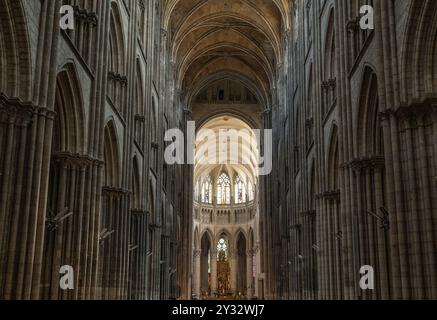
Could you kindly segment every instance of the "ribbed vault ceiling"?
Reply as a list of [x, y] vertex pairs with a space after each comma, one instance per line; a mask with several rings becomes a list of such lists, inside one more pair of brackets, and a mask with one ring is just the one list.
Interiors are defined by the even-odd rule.
[[[213, 136], [207, 135], [197, 135], [196, 141], [195, 164], [194, 172], [195, 179], [209, 175], [215, 171], [218, 175], [221, 173], [216, 171], [226, 171], [227, 173], [236, 172], [243, 176], [247, 176], [254, 186], [257, 184], [259, 154], [259, 150], [256, 142], [256, 138], [251, 128], [248, 124], [241, 120], [231, 116], [219, 116], [213, 118], [207, 122], [200, 128], [199, 132], [213, 132], [216, 139], [210, 138]], [[229, 130], [235, 130], [239, 132], [247, 131], [247, 136], [243, 133], [238, 139], [238, 158], [231, 159], [226, 163], [217, 163], [218, 155], [221, 151], [230, 155], [230, 149], [229, 140], [226, 145], [218, 138], [221, 132], [229, 133]]]
[[289, 28], [288, 14], [287, 0], [167, 0], [164, 12], [164, 27], [168, 32], [168, 38], [170, 42], [171, 58], [175, 64], [177, 81], [177, 85], [182, 91], [188, 100], [211, 82], [223, 77], [233, 77], [245, 83], [248, 88], [256, 88], [256, 94], [262, 97], [260, 102], [267, 107], [274, 85], [277, 65], [282, 62], [282, 50], [283, 32]]

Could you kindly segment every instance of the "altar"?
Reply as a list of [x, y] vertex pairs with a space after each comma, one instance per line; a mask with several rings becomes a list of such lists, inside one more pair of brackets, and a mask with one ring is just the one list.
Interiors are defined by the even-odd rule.
[[217, 296], [223, 298], [229, 295], [231, 288], [231, 275], [229, 262], [224, 251], [219, 252], [219, 256], [217, 264]]

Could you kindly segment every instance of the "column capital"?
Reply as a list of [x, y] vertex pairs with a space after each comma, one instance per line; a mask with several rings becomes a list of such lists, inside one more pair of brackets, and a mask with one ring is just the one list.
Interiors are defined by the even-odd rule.
[[20, 126], [26, 126], [31, 120], [35, 112], [35, 107], [29, 102], [23, 102], [16, 98], [7, 98], [4, 94], [0, 94], [0, 122], [7, 123], [16, 124]]
[[195, 250], [194, 249], [193, 254], [195, 258], [200, 258], [201, 254], [201, 250]]

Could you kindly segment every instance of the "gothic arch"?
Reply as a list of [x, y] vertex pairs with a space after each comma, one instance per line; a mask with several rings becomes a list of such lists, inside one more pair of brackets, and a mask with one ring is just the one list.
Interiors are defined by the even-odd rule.
[[231, 202], [232, 197], [233, 183], [232, 175], [230, 174], [228, 169], [224, 165], [222, 169], [216, 171], [216, 174], [214, 182], [216, 199], [217, 204], [222, 205], [230, 205], [232, 201]]
[[171, 0], [164, 5], [163, 29], [168, 33], [171, 60], [175, 61], [176, 85], [188, 101], [193, 99], [189, 95], [210, 83], [212, 79], [227, 73], [232, 74], [233, 78], [245, 79], [248, 87], [255, 85], [258, 99], [264, 109], [268, 109], [271, 99], [272, 91], [275, 85], [277, 66], [283, 62], [284, 44], [284, 32], [290, 28], [289, 3], [281, 0], [273, 1], [255, 0], [250, 3], [240, 0], [235, 0], [229, 3], [219, 0], [187, 2], [187, 1]]
[[215, 245], [212, 241], [211, 235], [207, 229], [202, 235], [200, 239], [200, 244], [199, 248], [200, 252], [200, 270], [197, 272], [200, 272], [200, 289], [201, 293], [209, 295], [209, 291], [211, 290], [210, 285], [209, 274], [210, 268], [210, 264], [213, 258], [213, 252], [215, 252]]
[[0, 92], [4, 93], [11, 98], [17, 97], [25, 101], [30, 101], [32, 72], [27, 23], [22, 5], [22, 1], [10, 0], [3, 0], [0, 9]]
[[[234, 116], [224, 116], [216, 116], [203, 123], [197, 133], [196, 139], [199, 142], [196, 147], [195, 160], [196, 160], [195, 173], [195, 177], [206, 174], [205, 171], [210, 172], [214, 170], [216, 177], [211, 177], [215, 179], [220, 175], [223, 170], [227, 171], [228, 175], [232, 176], [232, 168], [236, 168], [236, 171], [242, 171], [252, 178], [255, 185], [256, 175], [258, 169], [257, 165], [259, 160], [259, 146], [254, 146], [251, 141], [256, 141], [256, 138], [252, 129], [246, 121]], [[210, 129], [215, 133], [216, 137], [219, 136], [221, 128], [225, 130], [230, 128], [237, 130], [243, 130], [246, 134], [240, 135], [239, 142], [241, 150], [239, 148], [239, 160], [237, 165], [222, 165], [218, 166], [206, 165], [210, 160], [216, 160], [216, 153], [206, 155], [206, 151], [211, 148], [217, 152], [217, 145], [213, 139], [203, 139], [203, 134], [208, 133]], [[219, 166], [221, 170], [216, 170]]]
[[[178, 40], [183, 37], [188, 33], [197, 28], [202, 24], [213, 18], [218, 19], [225, 17], [231, 17], [243, 22], [250, 23], [256, 30], [264, 35], [272, 44], [273, 49], [279, 59], [282, 51], [279, 49], [281, 42], [280, 32], [282, 31], [282, 14], [276, 5], [260, 0], [256, 0], [256, 6], [250, 6], [242, 1], [234, 1], [232, 11], [225, 12], [217, 3], [219, 1], [205, 2], [189, 6], [182, 1], [177, 1], [167, 13], [173, 17], [168, 20], [164, 19], [164, 25], [166, 30], [172, 31], [174, 39]], [[178, 11], [178, 15], [173, 14]]]
[[308, 118], [312, 116], [313, 114], [313, 108], [314, 88], [313, 82], [314, 80], [313, 65], [312, 61], [309, 65], [308, 69], [308, 73], [307, 86], [306, 85], [307, 91], [306, 93], [307, 97], [307, 114]]
[[383, 131], [380, 117], [377, 75], [373, 68], [367, 65], [363, 69], [363, 78], [358, 103], [357, 119], [355, 119], [356, 131], [355, 135], [356, 155], [357, 159], [354, 163], [353, 170], [357, 192], [357, 200], [364, 214], [361, 218], [360, 225], [358, 232], [363, 239], [365, 244], [360, 249], [361, 260], [371, 264], [378, 264], [377, 290], [374, 294], [386, 298], [390, 296], [390, 279], [386, 276], [390, 273], [391, 266], [390, 243], [392, 239], [386, 237], [381, 230], [385, 230], [384, 222], [371, 214], [383, 215], [387, 201], [386, 184], [387, 180], [385, 162]]
[[132, 200], [131, 207], [135, 209], [140, 209], [141, 207], [141, 177], [140, 168], [138, 163], [138, 159], [136, 156], [133, 158], [132, 185]]
[[[218, 242], [223, 235], [225, 235], [228, 241], [229, 245], [232, 245], [234, 240], [231, 233], [228, 229], [224, 228], [222, 228], [218, 233], [217, 231], [213, 244], [216, 246]], [[231, 250], [235, 248], [236, 247], [230, 247]]]
[[336, 55], [335, 48], [336, 50], [335, 41], [335, 29], [334, 8], [331, 8], [330, 10], [325, 38], [324, 45], [324, 80], [334, 79], [336, 70], [335, 68], [336, 64]]
[[144, 241], [141, 232], [142, 224], [144, 224], [143, 215], [138, 214], [142, 206], [141, 195], [141, 177], [136, 154], [131, 162], [133, 162], [132, 169], [132, 181], [131, 179], [132, 189], [130, 203], [129, 230], [130, 234], [129, 245], [129, 283], [128, 287], [130, 299], [136, 299], [140, 293], [139, 290], [140, 286], [138, 283], [141, 273], [139, 266], [140, 260], [142, 257], [141, 251], [143, 247], [141, 242]]
[[322, 112], [322, 116], [325, 116], [332, 108], [336, 101], [336, 97], [337, 59], [336, 55], [335, 30], [335, 25], [334, 10], [335, 9], [331, 8], [328, 19], [326, 33], [324, 41], [324, 49], [323, 53], [324, 57], [324, 66], [322, 72]]
[[248, 269], [247, 261], [248, 247], [247, 238], [244, 232], [239, 231], [236, 235], [235, 250], [237, 261], [237, 292], [243, 293], [247, 291], [247, 279], [248, 281], [247, 272], [247, 267]]
[[212, 245], [214, 242], [214, 237], [212, 231], [208, 228], [206, 229], [200, 234], [200, 238], [198, 239], [201, 239], [206, 235], [211, 243]]
[[53, 271], [52, 267], [64, 262], [73, 265], [77, 260], [70, 254], [65, 254], [61, 249], [71, 245], [71, 239], [78, 231], [76, 227], [77, 221], [73, 223], [72, 218], [64, 218], [64, 222], [58, 222], [55, 218], [69, 215], [77, 215], [81, 209], [76, 199], [80, 180], [84, 178], [77, 173], [83, 168], [84, 162], [79, 158], [85, 153], [85, 139], [82, 97], [80, 86], [73, 63], [68, 63], [62, 68], [57, 77], [56, 81], [55, 104], [54, 108], [56, 115], [54, 122], [53, 138], [48, 191], [47, 230], [44, 234], [44, 243], [45, 253], [43, 259], [43, 267], [41, 293], [45, 299], [57, 299], [68, 296], [59, 291], [55, 281], [56, 275]]
[[178, 48], [181, 53], [179, 53], [181, 62], [180, 71], [180, 75], [182, 78], [186, 71], [189, 70], [191, 65], [204, 56], [209, 54], [217, 50], [224, 50], [232, 48], [233, 50], [237, 50], [251, 57], [255, 60], [261, 71], [269, 77], [273, 72], [272, 67], [269, 63], [268, 59], [260, 47], [259, 47], [247, 36], [243, 33], [233, 29], [228, 32], [233, 34], [222, 33], [220, 29], [213, 30], [202, 38], [202, 46], [197, 45], [197, 43], [192, 41], [187, 41], [179, 48]]
[[123, 25], [117, 1], [111, 1], [110, 29], [109, 34], [109, 70], [114, 73], [120, 75], [125, 75], [125, 41], [122, 27]]
[[241, 235], [243, 236], [246, 242], [246, 247], [249, 247], [248, 239], [248, 234], [244, 229], [240, 227], [234, 234], [235, 234], [234, 239], [233, 246], [231, 246], [235, 249], [237, 249], [238, 243], [238, 241]]
[[332, 191], [338, 191], [340, 182], [339, 179], [339, 147], [338, 132], [338, 128], [336, 124], [333, 124], [332, 126], [328, 149], [327, 158], [327, 165], [328, 181], [327, 179], [329, 190]]
[[263, 103], [263, 107], [267, 108], [271, 93], [270, 89], [273, 85], [268, 78], [267, 75], [253, 68], [254, 64], [243, 60], [240, 57], [230, 57], [221, 57], [214, 59], [205, 61], [201, 60], [192, 66], [179, 85], [189, 92], [195, 91], [197, 87], [201, 87], [205, 85], [209, 79], [215, 79], [217, 75], [230, 74], [235, 78], [243, 79], [251, 87], [253, 83], [258, 90], [256, 92], [262, 93], [257, 96], [261, 97], [260, 102]]
[[121, 171], [119, 149], [118, 137], [115, 125], [112, 119], [106, 125], [104, 131], [104, 161], [105, 167], [104, 174], [104, 186], [109, 187], [118, 188], [122, 185], [120, 185]]
[[306, 105], [307, 103], [305, 118], [305, 146], [307, 151], [314, 142], [314, 134], [315, 130], [314, 129], [315, 107], [314, 80], [315, 80], [313, 63], [311, 62], [309, 66], [309, 74], [307, 82], [306, 91], [307, 89], [306, 96]]
[[58, 75], [56, 83], [55, 106], [56, 117], [54, 127], [54, 143], [53, 148], [58, 152], [70, 152], [76, 154], [85, 154], [85, 122], [82, 95], [82, 93], [76, 71], [73, 63], [67, 63], [61, 70]]
[[144, 142], [145, 132], [144, 134], [145, 126], [145, 115], [146, 117], [145, 108], [145, 89], [144, 91], [145, 86], [143, 78], [143, 70], [142, 65], [138, 57], [136, 60], [136, 70], [135, 93], [135, 106], [134, 110], [135, 124], [135, 139], [139, 146], [142, 151], [144, 147]]
[[378, 89], [377, 77], [376, 74], [371, 67], [366, 66], [363, 71], [363, 79], [361, 87], [361, 93], [359, 97], [359, 106], [357, 115], [356, 136], [356, 141], [357, 151], [362, 150], [363, 154], [359, 154], [359, 156], [370, 156], [383, 155], [382, 136], [382, 130], [379, 118]]
[[157, 143], [158, 137], [158, 100], [155, 95], [154, 93], [152, 96], [152, 104], [150, 121], [151, 123], [151, 139], [152, 143]]
[[136, 111], [136, 115], [142, 116], [146, 115], [144, 110], [145, 106], [144, 99], [144, 88], [145, 86], [143, 78], [143, 71], [142, 65], [139, 58], [137, 58], [136, 63]]
[[435, 98], [437, 94], [437, 2], [433, 0], [413, 0], [409, 9], [407, 26], [404, 39], [402, 44], [401, 71], [401, 101], [404, 103], [411, 103], [418, 99], [422, 100], [426, 98]]

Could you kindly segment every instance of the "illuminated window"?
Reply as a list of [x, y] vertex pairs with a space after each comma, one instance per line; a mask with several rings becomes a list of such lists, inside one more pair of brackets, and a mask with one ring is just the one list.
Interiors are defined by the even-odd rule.
[[202, 186], [201, 199], [203, 203], [212, 204], [212, 181], [210, 177], [211, 176], [207, 176]]
[[230, 179], [228, 175], [224, 173], [222, 173], [219, 178], [217, 182], [217, 204], [222, 205], [228, 205], [230, 204], [230, 200], [231, 188]]
[[246, 203], [246, 191], [245, 186], [243, 181], [239, 175], [237, 175], [235, 181], [235, 200], [236, 204]]
[[199, 189], [200, 181], [197, 181], [195, 185], [194, 192], [193, 197], [194, 195], [194, 200], [195, 198], [197, 202], [198, 201], [201, 195], [200, 196]]
[[248, 187], [248, 199], [249, 201], [253, 201], [254, 199], [254, 191], [252, 183], [249, 180]]
[[217, 256], [219, 260], [223, 255], [227, 260], [228, 256], [228, 244], [226, 239], [222, 236], [218, 242], [217, 247]]

